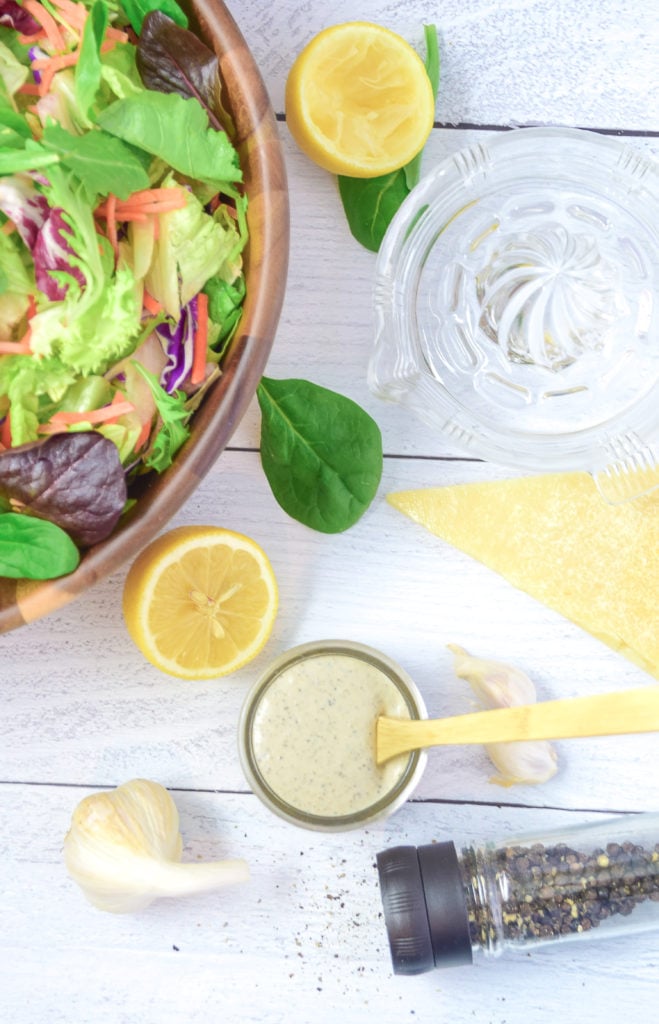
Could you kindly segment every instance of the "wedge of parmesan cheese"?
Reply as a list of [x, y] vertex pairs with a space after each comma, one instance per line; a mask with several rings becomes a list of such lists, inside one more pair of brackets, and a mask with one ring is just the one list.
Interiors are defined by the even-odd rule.
[[560, 613], [659, 679], [659, 492], [615, 506], [604, 501], [588, 473], [569, 473], [399, 492], [386, 495], [389, 503], [440, 537], [504, 576], [509, 582]]

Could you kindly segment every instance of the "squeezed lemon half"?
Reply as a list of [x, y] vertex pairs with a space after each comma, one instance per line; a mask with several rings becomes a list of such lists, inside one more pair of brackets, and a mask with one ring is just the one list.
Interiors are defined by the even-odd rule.
[[123, 613], [128, 630], [137, 647], [154, 666], [172, 675], [187, 679], [205, 679], [226, 675], [246, 664], [260, 652], [271, 633], [278, 607], [278, 588], [272, 567], [265, 553], [255, 541], [241, 534], [217, 527], [188, 526], [174, 529], [159, 537], [140, 553], [127, 574], [123, 592]]
[[422, 60], [413, 48], [401, 37], [389, 29], [369, 22], [355, 21], [332, 26], [317, 34], [297, 57], [287, 78], [285, 103], [287, 124], [298, 146], [316, 163], [332, 173], [355, 177], [374, 177], [394, 171], [412, 160], [423, 147], [433, 126], [435, 102], [432, 88]]

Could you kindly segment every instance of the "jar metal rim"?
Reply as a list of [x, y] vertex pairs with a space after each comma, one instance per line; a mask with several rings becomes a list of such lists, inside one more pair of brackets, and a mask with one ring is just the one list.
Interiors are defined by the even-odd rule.
[[420, 780], [427, 762], [426, 751], [415, 751], [410, 754], [405, 770], [392, 789], [376, 802], [349, 814], [331, 816], [314, 814], [293, 806], [278, 796], [268, 785], [259, 770], [251, 741], [251, 733], [255, 714], [261, 699], [271, 684], [292, 664], [325, 654], [341, 654], [367, 662], [380, 670], [395, 684], [409, 708], [412, 718], [427, 718], [427, 712], [423, 698], [415, 683], [403, 668], [381, 651], [356, 641], [336, 639], [327, 639], [300, 644], [284, 652], [271, 662], [254, 684], [244, 700], [239, 719], [238, 734], [239, 757], [244, 774], [254, 793], [274, 813], [290, 823], [317, 831], [338, 832], [357, 828], [390, 815], [408, 799]]

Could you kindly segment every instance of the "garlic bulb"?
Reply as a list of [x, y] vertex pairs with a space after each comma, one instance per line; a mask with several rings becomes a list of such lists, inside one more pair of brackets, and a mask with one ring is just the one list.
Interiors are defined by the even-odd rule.
[[[493, 660], [474, 657], [459, 646], [450, 644], [448, 648], [454, 655], [454, 671], [457, 676], [468, 681], [483, 707], [490, 709], [536, 703], [536, 690], [534, 684], [525, 673], [513, 666]], [[552, 778], [558, 770], [558, 758], [554, 748], [550, 742], [543, 740], [491, 744], [485, 745], [485, 750], [500, 774], [490, 778], [491, 782], [504, 786], [519, 784], [540, 784]]]
[[114, 913], [127, 913], [143, 909], [158, 897], [187, 895], [246, 880], [250, 874], [244, 860], [230, 860], [206, 863], [181, 863], [182, 839], [179, 833], [179, 815], [173, 799], [164, 787], [148, 780], [136, 779], [119, 786], [115, 790], [91, 795], [82, 800], [74, 811], [70, 828], [64, 840], [64, 858], [69, 875], [79, 884], [88, 900], [99, 909]]

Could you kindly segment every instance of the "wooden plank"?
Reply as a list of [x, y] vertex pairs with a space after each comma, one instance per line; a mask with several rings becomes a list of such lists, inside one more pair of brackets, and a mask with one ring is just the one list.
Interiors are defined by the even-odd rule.
[[485, 1019], [493, 1024], [522, 1024], [570, 1019], [576, 1005], [583, 1021], [613, 1024], [619, 1013], [618, 992], [633, 992], [634, 1020], [653, 1019], [656, 991], [657, 934], [539, 949], [465, 967], [408, 978], [392, 975], [375, 865], [375, 853], [399, 843], [424, 843], [436, 838], [470, 842], [536, 829], [572, 825], [595, 816], [518, 810], [411, 804], [390, 823], [354, 833], [322, 835], [281, 824], [250, 797], [228, 794], [173, 793], [180, 811], [185, 859], [244, 856], [251, 865], [251, 881], [235, 888], [183, 900], [160, 900], [138, 915], [106, 915], [89, 905], [65, 872], [61, 859], [61, 840], [75, 805], [88, 791], [74, 787], [1, 787], [4, 814], [23, 825], [20, 843], [9, 843], [0, 868], [3, 903], [0, 968], [3, 1012], [6, 1020], [68, 1024], [73, 1020], [106, 1024], [141, 1024], [145, 1021], [232, 1024], [334, 1023], [342, 1016], [353, 1024], [446, 1020], [460, 1024]]
[[[272, 658], [295, 644], [330, 637], [355, 639], [381, 649], [400, 663], [417, 680], [432, 716], [459, 714], [472, 709], [472, 696], [467, 684], [454, 678], [448, 643], [458, 643], [478, 654], [516, 663], [534, 678], [541, 700], [644, 686], [651, 677], [578, 628], [391, 508], [385, 500], [386, 491], [492, 477], [497, 470], [479, 463], [388, 459], [379, 495], [363, 519], [344, 535], [318, 535], [288, 518], [274, 502], [255, 453], [227, 452], [171, 526], [188, 523], [224, 525], [255, 537], [270, 555], [281, 587], [280, 610], [271, 641], [254, 662], [224, 680], [195, 683], [176, 680], [151, 667], [131, 644], [121, 616], [122, 570], [62, 612], [3, 637], [4, 719], [0, 749], [0, 779], [113, 785], [140, 774], [168, 785], [208, 789], [246, 790], [236, 750], [238, 715], [248, 690]], [[657, 762], [659, 736], [652, 734], [559, 743], [561, 770], [547, 785], [504, 790], [489, 783], [491, 768], [482, 750], [454, 747], [434, 751], [418, 792], [425, 797], [571, 807], [642, 809], [656, 800], [654, 778], [641, 766]]]
[[435, 21], [440, 34], [441, 83], [436, 117], [443, 124], [501, 124], [551, 122], [593, 127], [656, 130], [659, 123], [659, 93], [649, 85], [657, 79], [656, 55], [659, 36], [659, 15], [654, 0], [603, 0], [597, 4], [575, 0], [501, 4], [486, 0], [446, 0], [439, 6], [428, 6], [412, 0], [384, 4], [376, 0], [365, 0], [357, 12], [351, 0], [336, 0], [331, 9], [297, 0], [283, 0], [266, 9], [256, 0], [245, 0], [236, 11], [241, 27], [265, 77], [275, 110], [284, 111], [284, 86], [288, 71], [299, 50], [323, 27], [357, 18], [372, 20], [392, 28], [423, 52], [423, 22]]

